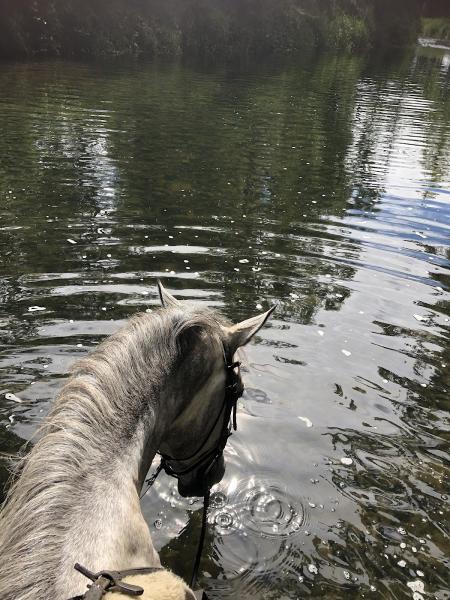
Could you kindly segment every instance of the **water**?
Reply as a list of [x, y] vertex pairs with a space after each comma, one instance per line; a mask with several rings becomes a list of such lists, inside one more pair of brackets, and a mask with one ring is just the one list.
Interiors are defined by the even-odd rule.
[[[6, 63], [0, 64], [0, 194], [1, 318], [0, 450], [13, 453], [31, 437], [72, 362], [120, 326], [129, 315], [157, 304], [155, 280], [159, 276], [178, 297], [216, 307], [236, 321], [280, 301], [276, 315], [248, 351], [247, 392], [239, 406], [238, 429], [227, 449], [227, 475], [214, 494], [200, 580], [214, 598], [268, 599], [327, 598], [449, 598], [448, 414], [450, 378], [449, 305], [450, 261], [450, 53], [429, 47], [395, 59], [317, 58], [304, 64], [213, 68], [195, 65], [142, 64]], [[164, 563], [188, 578], [199, 533], [201, 500], [185, 501], [176, 494], [175, 482], [162, 475], [143, 502], [143, 510]], [[2, 460], [0, 478], [6, 480], [7, 461]]]

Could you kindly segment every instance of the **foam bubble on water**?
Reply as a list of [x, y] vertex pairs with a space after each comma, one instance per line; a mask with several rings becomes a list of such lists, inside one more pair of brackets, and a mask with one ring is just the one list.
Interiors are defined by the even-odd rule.
[[314, 564], [309, 564], [308, 566], [308, 570], [310, 573], [315, 575], [318, 574], [318, 570], [316, 565]]
[[225, 505], [227, 500], [227, 496], [222, 492], [219, 491], [214, 493], [211, 496], [210, 502], [210, 506], [213, 508], [223, 508]]
[[306, 424], [307, 428], [311, 428], [313, 425], [312, 421], [308, 418], [306, 417], [298, 416], [298, 419], [302, 421]]
[[215, 513], [213, 517], [213, 521], [216, 530], [219, 534], [223, 535], [230, 532], [235, 529], [236, 521], [236, 517], [235, 513], [229, 510], [220, 510]]
[[7, 400], [11, 400], [17, 403], [22, 403], [22, 402], [21, 398], [12, 393], [7, 393], [6, 392], [5, 397]]
[[424, 583], [420, 580], [415, 580], [413, 581], [407, 582], [407, 587], [409, 587], [414, 593], [418, 593], [421, 594], [425, 593], [425, 588]]
[[403, 560], [399, 560], [397, 564], [402, 568], [406, 567], [406, 561], [402, 559]]

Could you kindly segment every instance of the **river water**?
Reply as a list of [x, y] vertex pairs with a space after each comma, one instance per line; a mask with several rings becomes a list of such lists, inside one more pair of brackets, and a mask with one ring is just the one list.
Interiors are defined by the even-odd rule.
[[[214, 67], [188, 64], [88, 64], [57, 62], [0, 63], [0, 451], [15, 453], [32, 435], [73, 363], [132, 314], [157, 304], [156, 277], [180, 298], [217, 308], [236, 321], [279, 302], [277, 313], [247, 352], [246, 392], [238, 410], [239, 429], [226, 448], [227, 474], [215, 491], [200, 579], [212, 597], [248, 599], [449, 598], [449, 484], [450, 294], [450, 52], [420, 47], [407, 55], [367, 60], [355, 57], [318, 57], [299, 64]], [[143, 500], [144, 512], [164, 563], [188, 578], [199, 532], [201, 502], [180, 499], [173, 482], [163, 475]], [[1, 460], [0, 483], [6, 482], [8, 462]]]

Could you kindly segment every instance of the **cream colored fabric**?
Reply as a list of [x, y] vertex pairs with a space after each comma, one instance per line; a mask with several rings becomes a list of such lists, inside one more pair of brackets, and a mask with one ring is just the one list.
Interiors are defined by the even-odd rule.
[[[194, 598], [193, 593], [183, 580], [169, 571], [165, 570], [149, 574], [131, 576], [124, 579], [125, 582], [142, 587], [144, 591], [143, 595], [135, 597], [144, 600], [190, 600]], [[103, 597], [107, 600], [130, 600], [130, 596], [119, 593], [110, 592]]]

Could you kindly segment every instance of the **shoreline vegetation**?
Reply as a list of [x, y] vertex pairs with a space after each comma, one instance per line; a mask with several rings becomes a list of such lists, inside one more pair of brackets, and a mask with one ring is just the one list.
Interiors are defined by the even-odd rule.
[[309, 50], [360, 52], [376, 47], [408, 46], [416, 42], [420, 29], [419, 0], [102, 0], [0, 0], [0, 57], [16, 58], [25, 57], [58, 56], [67, 58], [113, 56], [174, 56], [193, 55], [228, 58], [272, 54], [293, 55]]
[[422, 18], [421, 36], [425, 38], [429, 38], [448, 45], [450, 44], [450, 18]]

